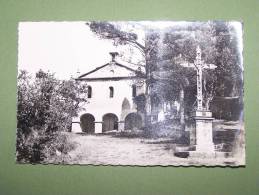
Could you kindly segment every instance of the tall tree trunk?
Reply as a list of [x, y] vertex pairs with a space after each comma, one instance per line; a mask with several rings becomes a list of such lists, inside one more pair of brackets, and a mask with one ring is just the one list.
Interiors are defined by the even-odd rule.
[[180, 113], [180, 121], [181, 129], [184, 130], [185, 128], [185, 122], [184, 107], [184, 90], [185, 89], [181, 88], [179, 96], [180, 106], [180, 111], [179, 109]]
[[151, 115], [151, 103], [150, 94], [147, 84], [146, 84], [145, 99], [146, 102], [144, 103], [146, 103], [145, 108], [145, 114], [144, 112], [145, 116], [145, 127], [146, 127], [150, 126], [151, 118], [150, 119]]
[[[145, 77], [146, 75], [145, 82], [145, 105], [145, 111], [144, 115], [145, 127], [150, 127], [151, 117], [151, 105], [150, 88], [150, 70], [149, 63], [150, 63], [147, 57], [148, 56], [148, 52], [146, 48], [144, 49], [145, 61]], [[146, 41], [147, 41], [145, 38], [145, 46], [147, 45]]]

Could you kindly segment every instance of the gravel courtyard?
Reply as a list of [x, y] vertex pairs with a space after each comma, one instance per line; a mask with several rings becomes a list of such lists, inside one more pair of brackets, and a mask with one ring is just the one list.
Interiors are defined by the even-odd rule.
[[121, 138], [113, 137], [109, 135], [87, 135], [73, 134], [70, 139], [77, 144], [77, 148], [70, 153], [71, 163], [86, 164], [92, 164], [97, 165], [101, 164], [130, 165], [166, 165], [166, 163], [175, 162], [176, 160], [173, 154], [173, 150], [169, 149], [167, 144], [151, 144], [143, 143], [143, 140], [139, 138]]
[[[215, 163], [220, 164], [227, 159], [218, 158], [206, 159], [208, 158], [195, 158], [191, 157], [187, 158], [181, 158], [174, 156], [174, 143], [158, 143], [156, 140], [154, 144], [152, 140], [143, 139], [139, 138], [122, 138], [114, 137], [110, 135], [97, 135], [77, 134], [71, 133], [69, 137], [76, 145], [75, 150], [71, 151], [69, 154], [70, 157], [69, 164], [80, 164], [103, 165], [143, 165], [141, 166], [150, 165], [160, 165], [164, 166], [171, 165], [191, 165], [196, 164], [196, 166], [198, 162], [203, 162], [203, 164], [210, 164], [212, 160]], [[233, 161], [229, 159], [228, 160]]]

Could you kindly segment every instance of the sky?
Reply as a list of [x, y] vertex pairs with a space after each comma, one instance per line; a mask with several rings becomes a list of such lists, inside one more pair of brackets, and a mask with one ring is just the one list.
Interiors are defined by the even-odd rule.
[[[111, 60], [110, 52], [116, 51], [120, 53], [123, 52], [127, 52], [127, 46], [119, 46], [117, 47], [113, 45], [112, 41], [98, 38], [84, 22], [19, 22], [18, 57], [18, 70], [26, 70], [30, 73], [34, 74], [39, 70], [54, 72], [57, 77], [61, 79], [69, 79], [71, 76], [74, 77], [78, 75], [78, 71], [82, 74], [87, 72], [99, 66], [101, 66], [107, 63]], [[141, 59], [141, 56], [137, 54], [135, 60]]]
[[[109, 62], [111, 59], [109, 52], [117, 51], [118, 53], [129, 55], [128, 46], [119, 46], [117, 47], [113, 45], [112, 41], [98, 38], [98, 36], [91, 31], [84, 21], [77, 22], [20, 22], [18, 29], [18, 70], [26, 70], [32, 74], [36, 73], [40, 69], [54, 73], [59, 79], [68, 79], [90, 71]], [[184, 25], [188, 22], [182, 22], [158, 21], [154, 22], [144, 21], [140, 23], [147, 26], [163, 29], [176, 24]], [[239, 45], [240, 51], [242, 51], [242, 25], [238, 22], [231, 22], [240, 38]], [[139, 38], [138, 41], [144, 43], [144, 34], [136, 24], [134, 29]], [[139, 52], [135, 50], [133, 60], [135, 63], [141, 60], [142, 58]], [[122, 30], [129, 30], [130, 26], [135, 22], [126, 22], [130, 25], [124, 25]], [[122, 60], [124, 59], [118, 59], [118, 62], [131, 66]]]
[[[129, 55], [129, 46], [114, 46], [111, 40], [99, 39], [90, 29], [85, 23], [85, 21], [79, 21], [77, 22], [20, 22], [18, 29], [18, 70], [26, 70], [32, 74], [36, 73], [40, 69], [47, 71], [54, 72], [57, 77], [61, 79], [68, 79], [90, 71], [109, 62], [111, 58], [109, 52], [117, 51], [121, 54]], [[134, 22], [118, 22], [119, 25], [124, 24], [121, 30], [129, 30], [130, 26], [135, 24], [133, 32], [137, 34], [141, 43], [144, 44], [144, 33], [141, 29], [141, 27]], [[150, 27], [163, 29], [175, 24], [175, 22], [167, 21], [158, 21], [154, 22], [146, 21], [141, 21], [142, 24]], [[138, 51], [134, 51], [134, 56], [131, 60], [136, 63], [144, 59]], [[126, 65], [130, 66], [130, 64], [123, 62], [123, 58], [117, 60], [117, 61]]]

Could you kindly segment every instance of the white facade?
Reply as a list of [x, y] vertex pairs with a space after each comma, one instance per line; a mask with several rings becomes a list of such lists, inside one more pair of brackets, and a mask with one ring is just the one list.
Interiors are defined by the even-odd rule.
[[[88, 86], [88, 102], [85, 106], [85, 110], [80, 113], [78, 117], [73, 119], [72, 128], [72, 132], [82, 132], [84, 131], [89, 132], [89, 127], [92, 134], [93, 133], [101, 133], [105, 131], [109, 131], [116, 130], [121, 131], [125, 130], [125, 119], [131, 112], [135, 115], [127, 118], [137, 118], [141, 117], [141, 123], [139, 120], [138, 122], [143, 124], [143, 116], [141, 113], [137, 113], [136, 106], [133, 102], [133, 97], [140, 94], [144, 94], [145, 90], [145, 86], [144, 79], [136, 76], [138, 72], [134, 70], [116, 62], [113, 55], [113, 58], [111, 62], [95, 69], [85, 74], [80, 76], [77, 80]], [[87, 116], [85, 119], [82, 119], [82, 115]], [[82, 127], [84, 123], [86, 127]]]

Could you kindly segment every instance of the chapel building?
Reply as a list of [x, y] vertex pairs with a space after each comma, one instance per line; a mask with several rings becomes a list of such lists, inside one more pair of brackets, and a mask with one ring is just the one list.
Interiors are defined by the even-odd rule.
[[88, 73], [83, 74], [75, 79], [79, 82], [87, 85], [88, 91], [88, 103], [85, 104], [85, 110], [79, 113], [78, 117], [73, 118], [72, 125], [72, 132], [81, 133], [79, 132], [92, 133], [104, 133], [110, 131], [120, 131], [136, 129], [141, 129], [144, 125], [144, 114], [137, 111], [137, 107], [134, 102], [134, 98], [139, 95], [145, 93], [145, 78], [143, 73], [140, 68], [136, 70], [133, 69], [116, 61], [117, 52], [111, 52], [111, 61], [108, 63], [96, 68]]

